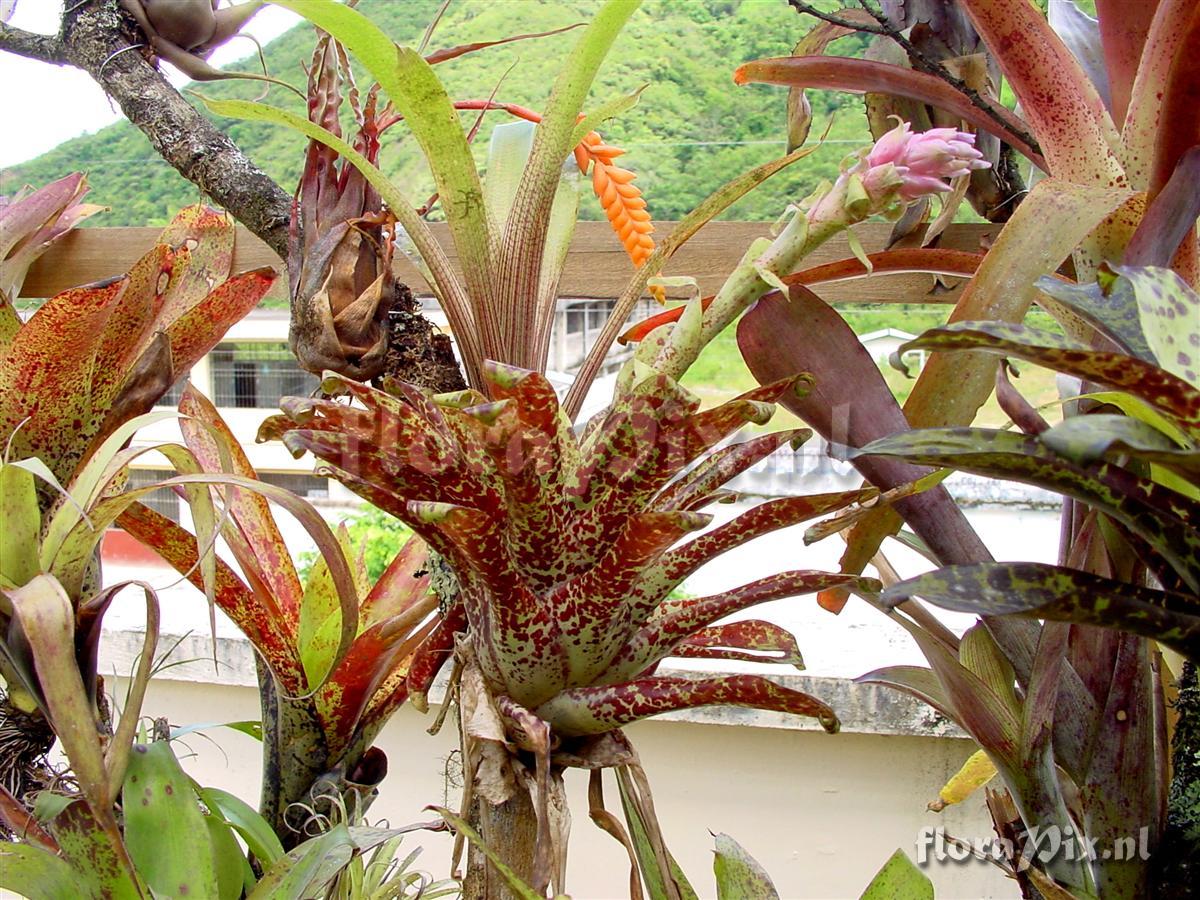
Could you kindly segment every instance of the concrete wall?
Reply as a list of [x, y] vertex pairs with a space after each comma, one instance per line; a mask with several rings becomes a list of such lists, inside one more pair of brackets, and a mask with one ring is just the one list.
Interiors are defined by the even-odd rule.
[[[660, 819], [672, 851], [702, 897], [712, 896], [710, 831], [730, 833], [769, 870], [783, 898], [857, 898], [876, 870], [898, 846], [915, 855], [914, 843], [922, 826], [944, 824], [951, 835], [985, 837], [992, 832], [981, 801], [937, 815], [925, 811], [925, 805], [974, 748], [969, 741], [954, 738], [846, 733], [833, 736], [818, 732], [774, 728], [649, 721], [627, 729], [649, 774]], [[387, 818], [394, 826], [428, 818], [424, 804], [456, 802], [456, 790], [446, 783], [447, 760], [457, 746], [452, 725], [433, 738], [424, 732], [431, 720], [405, 707], [386, 727], [378, 743], [388, 755], [391, 769], [369, 818]], [[626, 897], [629, 871], [623, 849], [587, 819], [586, 774], [569, 772], [574, 820], [567, 890], [578, 900]], [[234, 721], [259, 718], [256, 690], [249, 687], [160, 679], [153, 682], [144, 712], [169, 717], [173, 723]], [[184, 739], [191, 752], [183, 764], [202, 783], [223, 787], [254, 803], [259, 788], [260, 750], [257, 741], [229, 729], [217, 728]], [[945, 863], [929, 866], [939, 899], [1017, 897], [1016, 888], [988, 863]], [[447, 873], [450, 841], [444, 835], [413, 836], [411, 844], [425, 847], [419, 865], [439, 878]], [[615, 784], [606, 793], [611, 808], [616, 802]], [[113, 685], [120, 697], [124, 687], [119, 680]]]

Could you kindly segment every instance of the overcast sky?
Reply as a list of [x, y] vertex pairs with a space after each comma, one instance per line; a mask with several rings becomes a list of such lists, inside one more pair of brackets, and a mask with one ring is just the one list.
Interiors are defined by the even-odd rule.
[[[120, 113], [88, 75], [71, 67], [57, 67], [0, 52], [0, 137], [0, 168], [32, 158], [77, 135], [95, 131], [121, 118]], [[48, 35], [57, 31], [62, 5], [58, 0], [18, 0], [16, 12], [8, 24]], [[264, 44], [293, 26], [300, 19], [294, 14], [269, 5], [254, 18], [246, 29]], [[253, 47], [248, 41], [236, 40], [217, 51], [209, 60], [219, 67], [253, 53]], [[164, 64], [174, 84], [181, 85], [188, 80]]]

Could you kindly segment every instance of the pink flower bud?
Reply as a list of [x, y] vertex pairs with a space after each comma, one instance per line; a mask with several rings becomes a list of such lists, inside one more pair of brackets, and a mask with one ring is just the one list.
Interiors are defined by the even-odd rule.
[[913, 133], [908, 122], [900, 122], [897, 126], [879, 139], [860, 165], [868, 172], [872, 167], [893, 165], [902, 182], [899, 189], [900, 198], [910, 201], [929, 194], [948, 191], [949, 187], [944, 180], [967, 174], [973, 170], [987, 168], [989, 164], [974, 146], [975, 136], [952, 128], [934, 128], [921, 133]]

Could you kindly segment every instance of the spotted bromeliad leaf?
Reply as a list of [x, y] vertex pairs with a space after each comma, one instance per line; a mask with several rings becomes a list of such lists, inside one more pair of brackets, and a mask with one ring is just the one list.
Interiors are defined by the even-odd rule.
[[[712, 623], [759, 603], [836, 586], [877, 590], [871, 580], [817, 571], [787, 571], [714, 596], [680, 600], [669, 597], [684, 580], [710, 559], [750, 539], [868, 498], [871, 490], [772, 500], [675, 547], [712, 520], [698, 510], [728, 494], [722, 485], [785, 443], [804, 440], [809, 432], [786, 431], [712, 449], [746, 423], [765, 423], [792, 380], [761, 387], [703, 413], [696, 398], [665, 375], [653, 375], [621, 393], [616, 402], [576, 436], [549, 382], [539, 373], [488, 363], [485, 374], [492, 400], [473, 390], [432, 397], [407, 384], [391, 383], [384, 392], [329, 374], [326, 391], [349, 394], [357, 404], [326, 399], [286, 398], [283, 414], [265, 422], [259, 440], [280, 437], [293, 453], [311, 452], [327, 464], [330, 472], [362, 497], [406, 522], [449, 562], [460, 584], [460, 599], [428, 641], [449, 647], [452, 632], [463, 631], [489, 689], [504, 707], [529, 710], [563, 737], [604, 733], [633, 721], [668, 711], [711, 704], [747, 706], [816, 717], [827, 730], [836, 731], [839, 720], [825, 703], [753, 674], [691, 680], [654, 674], [661, 660], [673, 656], [799, 661], [794, 637], [776, 625], [754, 620], [718, 625]], [[412, 671], [409, 685], [418, 704], [430, 673]]]

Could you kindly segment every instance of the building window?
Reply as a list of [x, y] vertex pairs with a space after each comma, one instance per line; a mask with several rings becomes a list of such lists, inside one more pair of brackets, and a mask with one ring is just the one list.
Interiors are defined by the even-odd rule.
[[280, 487], [307, 500], [320, 500], [327, 499], [329, 495], [329, 482], [327, 478], [303, 473], [284, 473], [258, 472], [261, 481]]
[[188, 382], [188, 376], [186, 375], [176, 381], [174, 385], [159, 399], [155, 405], [159, 407], [177, 408], [182, 397], [182, 394]]
[[219, 407], [252, 408], [275, 408], [282, 396], [304, 396], [312, 393], [318, 386], [319, 378], [300, 368], [284, 342], [239, 342], [219, 344], [211, 354], [214, 402]]

